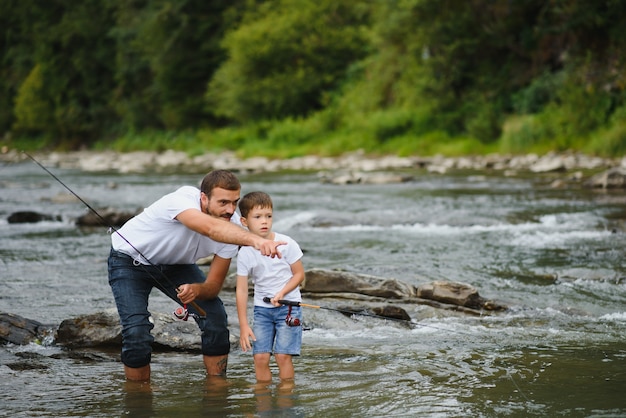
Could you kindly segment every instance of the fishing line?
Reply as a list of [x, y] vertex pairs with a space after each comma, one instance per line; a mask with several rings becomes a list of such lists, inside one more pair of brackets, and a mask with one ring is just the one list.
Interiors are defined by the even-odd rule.
[[[126, 238], [120, 233], [118, 229], [113, 226], [88, 203], [83, 199], [54, 174], [28, 153], [24, 151], [21, 152], [23, 153], [59, 183], [88, 208], [92, 213], [98, 217], [102, 224], [108, 227], [110, 231], [117, 234], [120, 237], [134, 250], [151, 266], [161, 273], [162, 276], [169, 285], [174, 288], [177, 289], [177, 288], [162, 270], [158, 266], [153, 263]], [[168, 296], [171, 297], [166, 290], [165, 286], [141, 263], [136, 263], [141, 266], [144, 270], [158, 285], [157, 287]], [[196, 309], [201, 318], [206, 316], [206, 312], [196, 303], [192, 301], [190, 305]], [[176, 317], [183, 320], [187, 320], [188, 315], [182, 315], [180, 316], [175, 313]], [[185, 306], [180, 301], [179, 303], [185, 308]]]

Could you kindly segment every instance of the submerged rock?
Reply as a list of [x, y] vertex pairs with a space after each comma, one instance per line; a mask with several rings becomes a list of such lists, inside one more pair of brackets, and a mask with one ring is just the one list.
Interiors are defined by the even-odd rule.
[[626, 167], [617, 167], [605, 171], [601, 173], [595, 175], [588, 180], [585, 184], [588, 187], [594, 188], [611, 189], [626, 188]]
[[109, 226], [120, 227], [129, 220], [141, 211], [131, 212], [126, 212], [118, 211], [112, 208], [105, 208], [103, 209], [97, 209], [98, 215], [91, 211], [89, 211], [85, 214], [77, 218], [75, 223], [79, 226], [92, 226], [96, 227], [105, 226]]
[[44, 214], [32, 211], [19, 211], [13, 213], [7, 218], [7, 222], [11, 224], [14, 223], [35, 223], [45, 221], [61, 221], [61, 216], [56, 216]]
[[0, 312], [0, 342], [5, 344], [10, 343], [20, 345], [24, 345], [33, 342], [38, 342], [50, 333], [52, 326], [43, 324], [37, 321], [32, 320], [16, 315], [8, 313]]

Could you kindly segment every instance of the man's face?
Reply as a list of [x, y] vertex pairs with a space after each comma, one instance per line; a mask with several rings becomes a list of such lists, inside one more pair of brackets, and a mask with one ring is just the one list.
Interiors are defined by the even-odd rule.
[[210, 197], [205, 195], [207, 202], [206, 209], [206, 213], [214, 217], [220, 218], [229, 221], [236, 210], [240, 196], [240, 190], [232, 191], [234, 190], [228, 190], [221, 188], [214, 188], [211, 193]]

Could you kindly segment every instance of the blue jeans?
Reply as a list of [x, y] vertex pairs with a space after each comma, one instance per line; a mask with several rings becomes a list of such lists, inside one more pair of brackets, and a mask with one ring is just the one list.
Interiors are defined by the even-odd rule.
[[[296, 356], [300, 355], [301, 350], [302, 332], [302, 326], [288, 326], [285, 321], [290, 307], [284, 306], [271, 308], [267, 307], [254, 306], [253, 323], [252, 329], [257, 341], [252, 341], [253, 347], [253, 354], [265, 353], [286, 354]], [[302, 323], [302, 314], [301, 307], [292, 307], [291, 318], [298, 318]]]
[[[156, 287], [180, 305], [180, 301], [176, 296], [176, 287], [186, 283], [203, 283], [206, 277], [196, 264], [182, 265], [135, 265], [131, 257], [112, 249], [108, 259], [109, 282], [114, 296], [122, 327], [122, 349], [121, 360], [125, 365], [135, 368], [146, 366], [150, 363], [154, 337], [150, 334], [153, 324], [149, 321], [148, 300], [152, 288]], [[194, 318], [202, 333], [201, 337], [202, 353], [208, 356], [218, 356], [228, 354], [230, 350], [229, 333], [227, 326], [227, 315], [222, 302], [219, 298], [208, 300], [199, 300], [195, 301], [206, 313], [206, 318]], [[195, 312], [193, 307], [188, 306], [189, 312]]]

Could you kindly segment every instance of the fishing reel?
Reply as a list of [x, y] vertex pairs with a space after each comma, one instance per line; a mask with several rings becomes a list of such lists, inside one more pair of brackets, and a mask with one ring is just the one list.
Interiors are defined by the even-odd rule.
[[173, 312], [174, 317], [182, 321], [187, 321], [190, 316], [196, 319], [197, 315], [193, 313], [188, 311], [186, 304], [185, 305], [177, 307]]
[[299, 318], [292, 317], [291, 314], [292, 310], [292, 306], [290, 304], [288, 308], [288, 313], [285, 319], [286, 324], [290, 327], [294, 327], [301, 326], [301, 322]]

